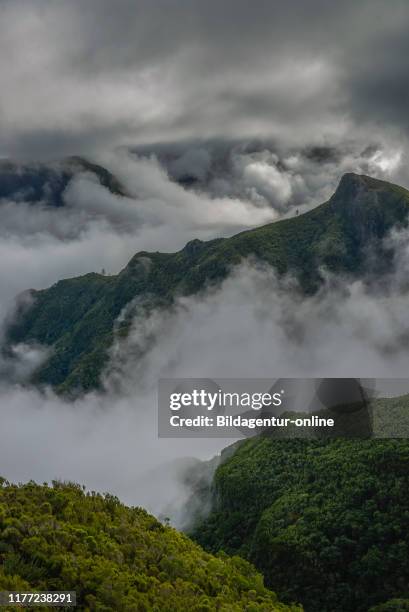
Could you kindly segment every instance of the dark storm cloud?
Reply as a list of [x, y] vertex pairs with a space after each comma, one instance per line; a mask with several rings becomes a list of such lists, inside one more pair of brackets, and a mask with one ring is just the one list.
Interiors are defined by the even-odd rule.
[[402, 125], [406, 127], [408, 56], [407, 28], [409, 21], [409, 7], [406, 1], [364, 0], [359, 3], [347, 0], [332, 4], [323, 0], [297, 1], [192, 0], [152, 0], [127, 1], [90, 0], [54, 1], [3, 0], [0, 6], [0, 75], [2, 82], [0, 109], [0, 155], [53, 156], [75, 152], [81, 153], [121, 143], [215, 136], [239, 137], [274, 135], [283, 140], [302, 142], [320, 141], [328, 135], [340, 138], [358, 129], [374, 131], [374, 124], [381, 124], [379, 131]]
[[371, 46], [371, 56], [363, 52], [356, 55], [354, 68], [350, 70], [347, 85], [351, 93], [355, 116], [364, 121], [368, 116], [374, 121], [390, 123], [407, 132], [409, 127], [409, 118], [408, 114], [409, 102], [409, 39], [407, 35], [409, 22], [409, 5], [403, 17], [401, 23], [396, 24], [396, 28], [388, 28], [384, 31], [379, 31], [375, 44]]

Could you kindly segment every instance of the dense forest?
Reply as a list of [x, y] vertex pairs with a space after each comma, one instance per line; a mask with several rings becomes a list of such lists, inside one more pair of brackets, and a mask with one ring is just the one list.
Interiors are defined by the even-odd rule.
[[19, 591], [71, 590], [77, 593], [78, 610], [87, 610], [133, 612], [216, 612], [298, 612], [300, 607], [281, 605], [274, 594], [263, 586], [263, 578], [248, 562], [238, 557], [214, 556], [205, 552], [187, 537], [168, 526], [162, 524], [142, 509], [125, 507], [116, 497], [84, 491], [79, 485], [54, 482], [52, 486], [31, 484], [16, 486], [1, 479], [0, 494], [0, 590]]
[[409, 440], [303, 440], [299, 439], [279, 440], [263, 435], [240, 443], [227, 453], [216, 472], [212, 487], [213, 509], [210, 515], [196, 525], [193, 537], [211, 552], [224, 551], [229, 554], [239, 554], [253, 562], [283, 601], [301, 601], [307, 612], [366, 612], [373, 607], [376, 612], [408, 609], [409, 592]]

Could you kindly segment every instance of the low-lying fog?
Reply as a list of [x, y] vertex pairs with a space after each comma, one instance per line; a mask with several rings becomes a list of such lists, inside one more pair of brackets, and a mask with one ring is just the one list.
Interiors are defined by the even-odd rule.
[[[301, 298], [293, 279], [277, 280], [273, 271], [255, 262], [244, 262], [221, 286], [200, 296], [181, 299], [170, 311], [156, 311], [143, 321], [137, 320], [128, 339], [112, 349], [111, 362], [104, 376], [105, 393], [92, 393], [69, 403], [50, 392], [43, 394], [14, 382], [42, 358], [41, 352], [21, 350], [20, 370], [2, 381], [0, 389], [0, 474], [13, 481], [64, 479], [77, 481], [91, 489], [115, 493], [126, 503], [144, 506], [156, 514], [168, 514], [178, 525], [185, 518], [180, 510], [190, 493], [181, 480], [181, 457], [211, 458], [233, 439], [157, 439], [156, 385], [159, 377], [311, 377], [319, 376], [386, 377], [406, 377], [409, 316], [406, 276], [409, 264], [406, 232], [389, 237], [396, 248], [396, 273], [381, 293], [358, 282], [328, 280], [324, 288], [314, 297]], [[168, 251], [180, 248], [193, 237], [206, 239], [270, 221], [283, 214], [282, 196], [289, 193], [277, 182], [277, 199], [281, 198], [281, 208], [274, 206], [273, 198], [241, 199], [235, 196], [189, 191], [170, 180], [165, 171], [155, 159], [138, 159], [123, 153], [109, 157], [107, 165], [125, 185], [129, 198], [114, 196], [88, 175], [76, 177], [66, 190], [66, 208], [57, 210], [14, 202], [3, 203], [0, 236], [0, 313], [3, 320], [17, 293], [30, 287], [41, 288], [65, 277], [103, 269], [115, 274], [135, 252], [143, 249]], [[148, 333], [157, 341], [142, 360], [134, 361], [135, 346], [143, 345]], [[315, 169], [318, 199], [328, 188]], [[326, 170], [331, 190], [336, 183], [335, 163], [330, 173]], [[359, 165], [356, 157], [349, 153], [351, 165]], [[267, 173], [268, 190], [276, 188]], [[300, 175], [306, 185], [309, 175]], [[255, 174], [263, 182], [263, 173]]]

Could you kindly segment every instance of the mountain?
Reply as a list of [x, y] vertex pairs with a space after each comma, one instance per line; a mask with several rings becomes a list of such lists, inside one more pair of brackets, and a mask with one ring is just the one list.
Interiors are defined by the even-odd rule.
[[39, 486], [32, 482], [25, 485], [14, 486], [0, 478], [0, 590], [25, 592], [42, 591], [76, 591], [78, 605], [74, 609], [83, 610], [157, 612], [213, 611], [250, 612], [302, 612], [298, 605], [287, 606], [280, 603], [274, 593], [264, 587], [262, 578], [249, 563], [237, 557], [214, 556], [205, 552], [196, 544], [172, 528], [163, 525], [141, 508], [129, 508], [123, 505], [113, 496], [86, 492], [78, 485], [54, 482], [52, 486]]
[[0, 208], [2, 200], [10, 200], [18, 202], [27, 202], [34, 205], [40, 203], [53, 207], [64, 207], [63, 193], [71, 179], [77, 174], [87, 172], [94, 174], [102, 185], [117, 195], [124, 195], [124, 190], [117, 178], [106, 169], [81, 157], [74, 156], [52, 163], [20, 163], [10, 160], [0, 160]]
[[[232, 266], [249, 257], [256, 258], [274, 267], [279, 274], [292, 273], [298, 278], [301, 287], [307, 294], [316, 291], [322, 281], [322, 268], [337, 273], [359, 276], [368, 272], [368, 260], [375, 264], [377, 275], [391, 267], [391, 254], [383, 246], [383, 239], [392, 227], [406, 225], [409, 208], [409, 192], [399, 186], [357, 174], [345, 174], [330, 200], [305, 214], [266, 225], [226, 239], [220, 238], [205, 242], [193, 239], [178, 253], [138, 252], [117, 276], [105, 276], [94, 273], [58, 282], [49, 289], [29, 292], [17, 310], [15, 318], [6, 335], [8, 345], [19, 343], [39, 343], [53, 348], [50, 357], [34, 374], [33, 381], [37, 384], [51, 384], [62, 392], [91, 389], [98, 386], [101, 372], [108, 359], [107, 349], [111, 346], [114, 334], [114, 324], [124, 307], [137, 297], [139, 305], [149, 308], [170, 304], [179, 295], [194, 294], [210, 284], [219, 282], [227, 276]], [[121, 322], [120, 333], [126, 334], [130, 321]]]
[[[212, 510], [206, 518], [198, 521], [191, 536], [210, 552], [224, 551], [229, 554], [238, 554], [250, 560], [263, 573], [267, 586], [272, 585], [282, 601], [301, 601], [307, 612], [358, 612], [407, 610], [409, 603], [409, 495], [409, 440], [349, 440], [344, 438], [330, 440], [276, 439], [266, 434], [236, 444], [223, 453], [221, 465], [217, 468], [210, 491]], [[402, 406], [408, 413], [409, 403], [407, 396], [401, 400]]]

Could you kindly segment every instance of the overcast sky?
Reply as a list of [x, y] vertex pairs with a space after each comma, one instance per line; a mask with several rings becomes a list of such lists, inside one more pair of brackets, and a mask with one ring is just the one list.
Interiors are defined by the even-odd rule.
[[341, 0], [335, 3], [324, 0], [252, 0], [69, 0], [0, 0], [0, 156], [57, 157], [69, 153], [86, 153], [121, 144], [135, 144], [216, 136], [225, 138], [270, 137], [296, 144], [333, 140], [388, 138], [401, 142], [408, 135], [409, 7], [407, 0]]

